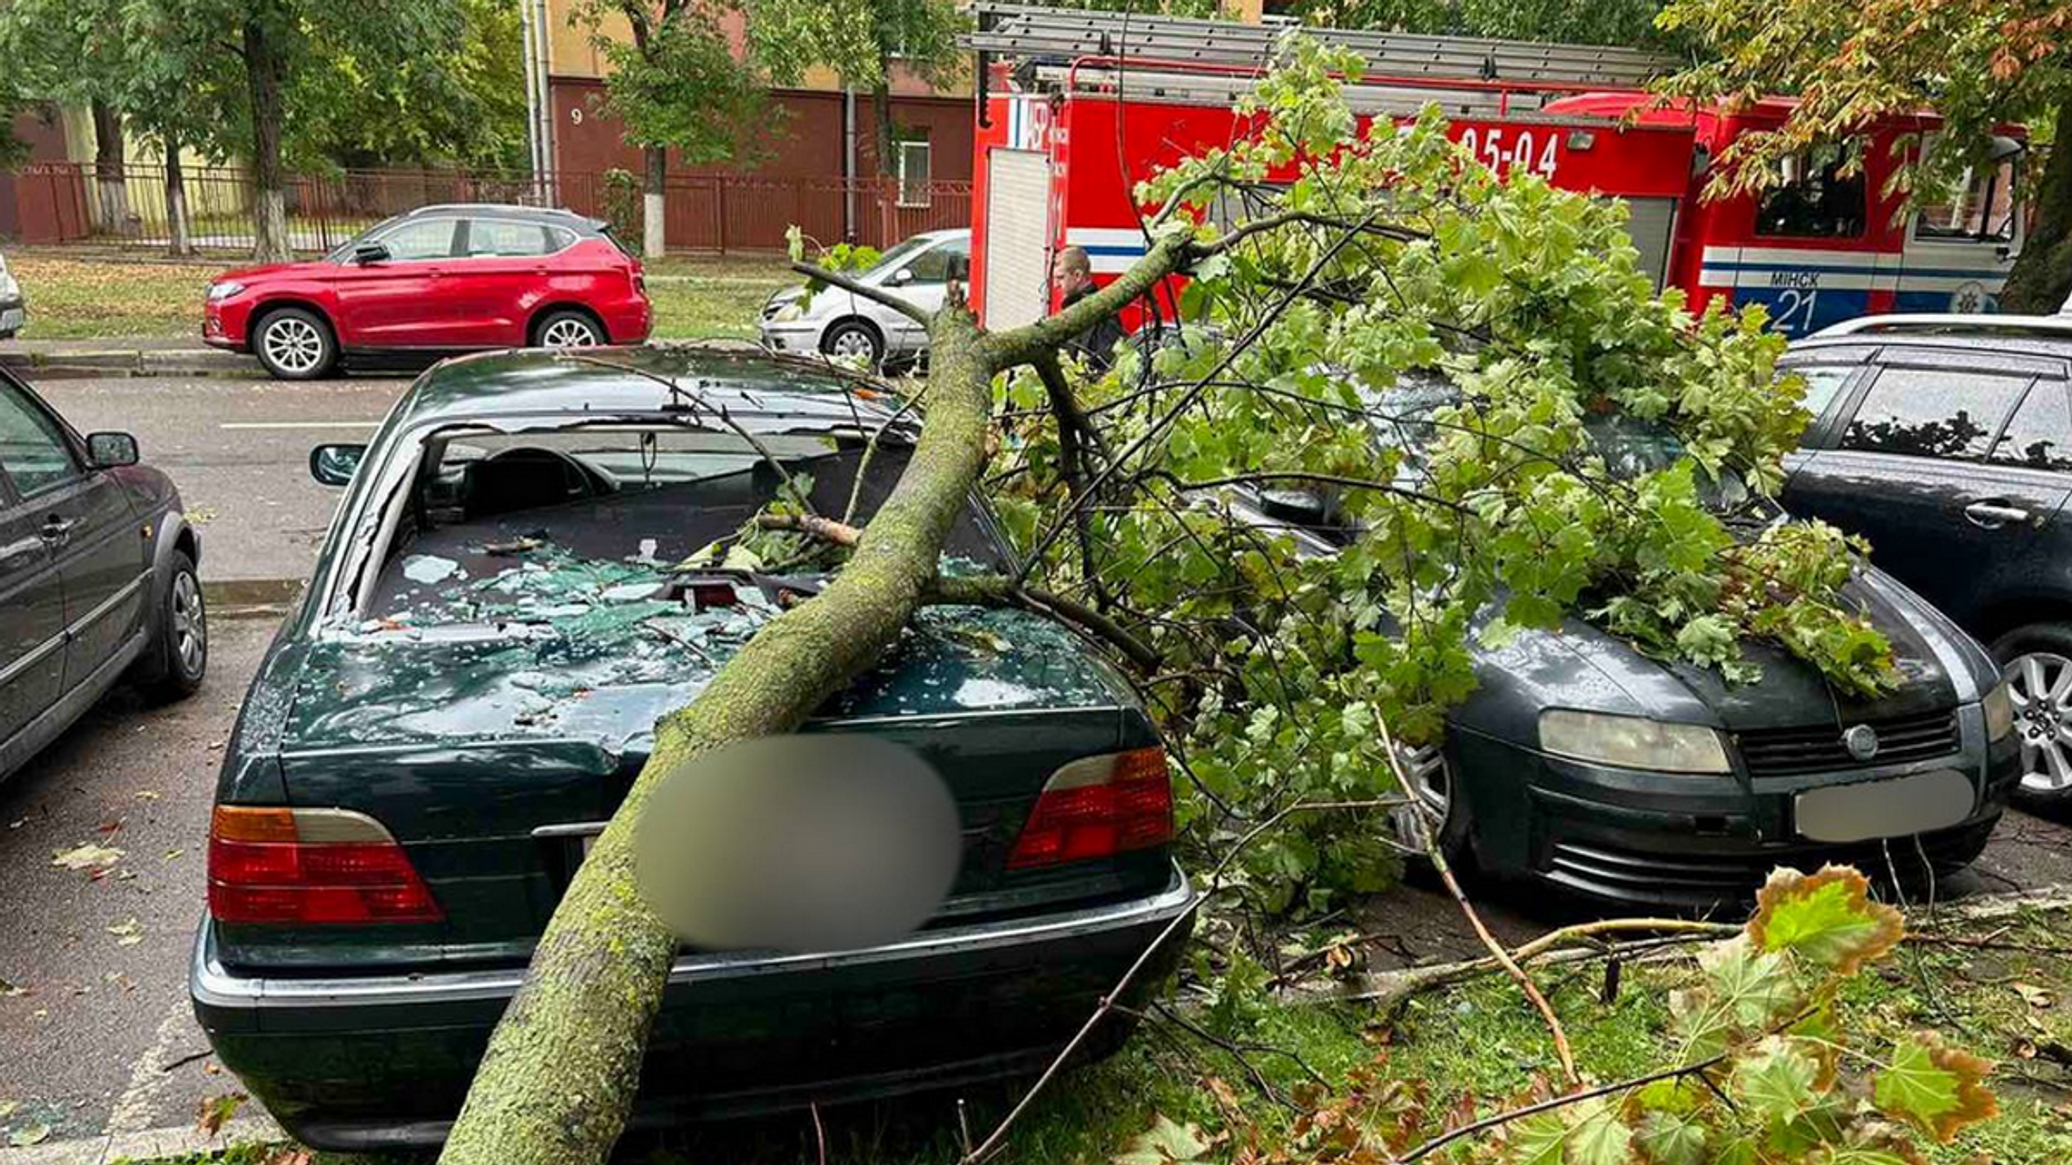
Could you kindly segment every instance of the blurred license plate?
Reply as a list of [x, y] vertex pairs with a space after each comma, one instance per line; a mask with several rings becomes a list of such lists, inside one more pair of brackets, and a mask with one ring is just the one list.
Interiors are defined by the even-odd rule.
[[1817, 789], [1799, 794], [1794, 805], [1798, 832], [1809, 840], [1838, 843], [1907, 836], [1957, 825], [1970, 816], [1975, 805], [1975, 791], [1970, 780], [1954, 770], [1940, 770], [1904, 777]]

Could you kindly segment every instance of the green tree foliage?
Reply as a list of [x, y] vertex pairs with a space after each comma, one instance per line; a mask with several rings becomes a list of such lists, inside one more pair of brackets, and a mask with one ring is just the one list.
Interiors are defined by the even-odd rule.
[[[1656, 296], [1624, 229], [1624, 211], [1515, 173], [1504, 181], [1460, 154], [1435, 110], [1406, 131], [1367, 132], [1342, 102], [1337, 75], [1358, 77], [1360, 61], [1304, 42], [1244, 106], [1266, 120], [1257, 135], [1183, 163], [1139, 190], [1146, 206], [1177, 198], [1191, 210], [1157, 224], [1154, 235], [1191, 231], [1210, 252], [1176, 301], [1181, 316], [1225, 339], [1170, 346], [1078, 389], [1115, 461], [1092, 483], [1074, 469], [1039, 377], [1026, 373], [1008, 388], [1008, 520], [1039, 548], [1049, 587], [1107, 607], [1166, 662], [1154, 694], [1200, 793], [1187, 810], [1205, 838], [1299, 802], [1382, 798], [1396, 788], [1383, 727], [1411, 746], [1438, 740], [1446, 713], [1476, 687], [1471, 647], [1502, 648], [1520, 630], [1588, 619], [1658, 658], [1720, 668], [1733, 683], [1757, 678], [1740, 645], [1753, 638], [1780, 644], [1846, 690], [1873, 691], [1891, 682], [1890, 645], [1839, 594], [1856, 567], [1850, 543], [1824, 524], [1765, 525], [1766, 504], [1806, 421], [1798, 382], [1772, 383], [1782, 346], [1758, 309], [1691, 316], [1676, 290]], [[1312, 829], [1262, 839], [1243, 859], [1266, 906], [1327, 905], [1332, 891], [1379, 887], [1394, 867], [1380, 824], [1353, 815], [1318, 816]], [[1340, 548], [1322, 555], [1216, 499], [1228, 484], [1306, 492], [1328, 499]], [[1640, 459], [1616, 451], [1633, 440], [1655, 452]], [[1266, 180], [1292, 166], [1300, 176], [1283, 187]]]
[[955, 41], [967, 22], [950, 0], [742, 0], [752, 55], [775, 84], [799, 85], [808, 69], [821, 65], [835, 71], [844, 86], [871, 94], [877, 125], [876, 167], [881, 175], [893, 174], [895, 151], [886, 145], [902, 138], [891, 112], [890, 87], [896, 68], [937, 87], [953, 83], [962, 76], [964, 58]]
[[1311, 26], [1397, 31], [1417, 34], [1478, 36], [1562, 43], [1652, 47], [1666, 47], [1667, 39], [1653, 22], [1663, 0], [1601, 0], [1595, 3], [1577, 3], [1572, 0], [1300, 0], [1294, 10]]
[[1943, 199], [1953, 194], [1967, 167], [1981, 163], [1993, 129], [2005, 123], [2026, 123], [2053, 144], [2031, 168], [2029, 238], [2001, 297], [2004, 308], [2020, 311], [2054, 312], [2072, 289], [2072, 151], [2060, 147], [2072, 139], [2072, 7], [2059, 0], [1840, 0], [1674, 0], [1660, 16], [1664, 28], [1689, 34], [1713, 56], [1667, 86], [1675, 94], [1742, 103], [1775, 92], [1800, 98], [1778, 131], [1744, 137], [1721, 155], [1711, 188], [1715, 192], [1752, 191], [1775, 180], [1778, 161], [1818, 142], [1843, 140], [1876, 118], [1934, 108], [1947, 122], [1919, 165], [1903, 169], [1899, 180], [1913, 191]]
[[[652, 258], [660, 255], [666, 243], [661, 211], [668, 170], [668, 152], [673, 149], [690, 165], [741, 161], [752, 156], [771, 128], [771, 110], [764, 84], [753, 69], [737, 59], [721, 23], [723, 9], [713, 0], [584, 0], [574, 9], [573, 20], [588, 27], [607, 64], [606, 95], [601, 112], [619, 120], [625, 140], [641, 148], [644, 160], [644, 248]], [[606, 20], [622, 19], [630, 30], [630, 39], [617, 39], [606, 32]]]

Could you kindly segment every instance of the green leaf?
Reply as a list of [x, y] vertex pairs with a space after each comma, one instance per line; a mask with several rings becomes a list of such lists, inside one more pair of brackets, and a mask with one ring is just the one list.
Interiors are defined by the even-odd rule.
[[1817, 1101], [1814, 1085], [1819, 1073], [1819, 1065], [1815, 1059], [1782, 1038], [1772, 1036], [1736, 1063], [1730, 1080], [1732, 1093], [1750, 1110], [1777, 1125], [1789, 1122], [1814, 1107]]
[[1599, 1102], [1578, 1106], [1580, 1116], [1569, 1135], [1567, 1165], [1625, 1165], [1632, 1160], [1632, 1130], [1621, 1120], [1617, 1107]]
[[1997, 1113], [1997, 1102], [1983, 1082], [1991, 1066], [1976, 1056], [1945, 1046], [1934, 1034], [1920, 1033], [1899, 1040], [1888, 1067], [1876, 1073], [1873, 1094], [1876, 1105], [1889, 1115], [1913, 1122], [1946, 1142], [1964, 1125], [1988, 1118]]
[[1758, 947], [1767, 951], [1789, 950], [1799, 958], [1846, 976], [1892, 949], [1904, 934], [1903, 916], [1892, 907], [1869, 900], [1867, 879], [1857, 870], [1830, 865], [1811, 877], [1790, 869], [1776, 869], [1758, 895], [1758, 908], [1748, 925], [1748, 934]]
[[1546, 1111], [1512, 1122], [1507, 1135], [1507, 1144], [1511, 1152], [1509, 1159], [1511, 1165], [1562, 1165], [1568, 1134], [1568, 1126], [1558, 1111]]
[[1658, 1111], [1645, 1114], [1634, 1139], [1651, 1165], [1702, 1165], [1708, 1132], [1703, 1124], [1687, 1116]]
[[1150, 1129], [1134, 1138], [1124, 1152], [1113, 1158], [1114, 1165], [1187, 1165], [1200, 1161], [1214, 1143], [1205, 1137], [1199, 1127], [1191, 1123], [1181, 1124], [1159, 1112]]

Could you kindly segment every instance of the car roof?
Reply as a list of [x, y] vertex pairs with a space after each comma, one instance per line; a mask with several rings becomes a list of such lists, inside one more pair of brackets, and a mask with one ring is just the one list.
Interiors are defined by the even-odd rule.
[[[796, 419], [813, 427], [877, 428], [893, 417], [899, 402], [876, 381], [811, 358], [778, 356], [747, 347], [667, 346], [598, 349], [580, 354], [533, 349], [511, 349], [448, 359], [425, 373], [405, 396], [397, 415], [403, 423], [489, 421], [517, 417], [649, 414], [680, 410], [690, 403], [694, 412], [724, 409], [731, 416]], [[683, 392], [673, 393], [656, 376], [680, 385]]]
[[1850, 363], [1864, 363], [1877, 355], [1897, 351], [1931, 353], [1977, 358], [1984, 364], [2012, 356], [2042, 357], [2061, 362], [2072, 361], [2072, 332], [2058, 339], [2048, 335], [1998, 334], [1981, 331], [1953, 332], [1870, 332], [1849, 334], [1820, 333], [1791, 343], [1790, 356], [1822, 354]]
[[492, 215], [496, 217], [558, 225], [595, 228], [603, 225], [602, 220], [581, 215], [567, 209], [496, 203], [444, 203], [417, 207], [403, 213], [399, 218], [436, 215]]

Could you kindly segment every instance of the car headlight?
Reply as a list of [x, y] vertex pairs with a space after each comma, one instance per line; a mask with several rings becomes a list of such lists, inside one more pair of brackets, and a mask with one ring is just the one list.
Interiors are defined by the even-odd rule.
[[1992, 688], [1981, 701], [1987, 739], [1991, 741], [1998, 741], [2010, 735], [2014, 729], [2015, 711], [2009, 686], [2004, 680]]
[[1554, 755], [1611, 766], [1676, 773], [1727, 774], [1731, 769], [1723, 740], [1717, 730], [1699, 725], [1657, 722], [1646, 718], [1550, 708], [1539, 715], [1538, 727], [1541, 750]]
[[207, 298], [209, 302], [218, 302], [234, 296], [246, 289], [244, 284], [234, 281], [225, 281], [211, 284], [207, 292]]
[[771, 316], [772, 321], [780, 323], [796, 321], [804, 316], [804, 309], [798, 301], [794, 300], [779, 306]]

